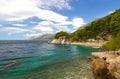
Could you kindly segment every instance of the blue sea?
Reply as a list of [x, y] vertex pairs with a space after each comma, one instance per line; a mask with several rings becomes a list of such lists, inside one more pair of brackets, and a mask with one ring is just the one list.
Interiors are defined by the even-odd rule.
[[[62, 45], [48, 44], [47, 41], [43, 40], [6, 40], [2, 41], [1, 39], [0, 44], [0, 79], [93, 79], [92, 71], [91, 66], [91, 60], [87, 58], [90, 57], [92, 52], [98, 51], [98, 49], [95, 49], [91, 47], [82, 46], [78, 45]], [[70, 50], [67, 50], [68, 49]]]

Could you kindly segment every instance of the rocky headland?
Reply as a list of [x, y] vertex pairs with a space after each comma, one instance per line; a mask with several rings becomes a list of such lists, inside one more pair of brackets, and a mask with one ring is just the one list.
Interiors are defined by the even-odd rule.
[[61, 40], [61, 41], [58, 39], [54, 39], [49, 43], [52, 44], [67, 44], [80, 45], [88, 46], [97, 47], [103, 47], [101, 46], [107, 42], [70, 42], [65, 40]]

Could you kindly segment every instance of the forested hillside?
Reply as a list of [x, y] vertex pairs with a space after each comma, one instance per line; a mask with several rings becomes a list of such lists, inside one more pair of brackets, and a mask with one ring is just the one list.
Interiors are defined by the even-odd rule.
[[72, 32], [71, 37], [72, 41], [85, 41], [89, 39], [94, 39], [92, 38], [96, 39], [99, 35], [99, 37], [105, 39], [103, 40], [108, 40], [109, 35], [110, 36], [114, 38], [114, 36], [115, 38], [117, 34], [120, 30], [120, 9], [117, 10], [113, 13], [109, 15], [102, 18], [96, 20], [88, 24], [82, 29], [79, 30], [79, 29], [73, 33]]
[[108, 15], [102, 18], [100, 18], [88, 24], [81, 29], [79, 29], [74, 32], [70, 34], [67, 33], [62, 31], [57, 33], [55, 36], [55, 38], [59, 38], [61, 36], [67, 36], [65, 37], [70, 38], [69, 41], [70, 39], [73, 43], [74, 41], [77, 42], [84, 42], [89, 40], [90, 39], [99, 40], [108, 41], [110, 42], [108, 42], [104, 45], [102, 46], [105, 48], [111, 50], [115, 50], [120, 49], [120, 9], [116, 10], [115, 12]]
[[119, 32], [116, 37], [112, 39], [112, 40], [108, 42], [104, 45], [103, 44], [103, 48], [105, 48], [109, 50], [115, 50], [113, 51], [118, 50], [120, 49], [120, 32]]

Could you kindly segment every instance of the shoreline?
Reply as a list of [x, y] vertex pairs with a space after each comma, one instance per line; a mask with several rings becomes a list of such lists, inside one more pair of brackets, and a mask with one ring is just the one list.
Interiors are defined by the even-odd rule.
[[47, 44], [66, 44], [79, 45], [89, 46], [97, 48], [103, 47], [101, 46], [103, 45], [107, 42], [68, 42], [60, 43], [58, 39], [53, 39], [52, 41]]
[[66, 42], [60, 43], [58, 39], [53, 39], [52, 41], [47, 44], [66, 44], [79, 45], [89, 46], [97, 48], [103, 47], [101, 46], [107, 42], [98, 42], [100, 43], [96, 42]]
[[102, 47], [103, 44], [105, 44], [105, 42], [99, 42], [101, 43], [93, 42], [72, 42], [69, 44], [78, 45], [82, 45], [86, 46], [97, 47], [95, 48], [99, 47]]

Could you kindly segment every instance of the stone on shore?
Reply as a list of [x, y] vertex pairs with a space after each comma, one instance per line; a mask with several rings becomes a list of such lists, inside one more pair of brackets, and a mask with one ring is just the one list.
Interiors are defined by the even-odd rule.
[[120, 55], [119, 55], [115, 53], [109, 53], [103, 52], [100, 52], [96, 53], [92, 53], [92, 68], [95, 79], [120, 79]]

